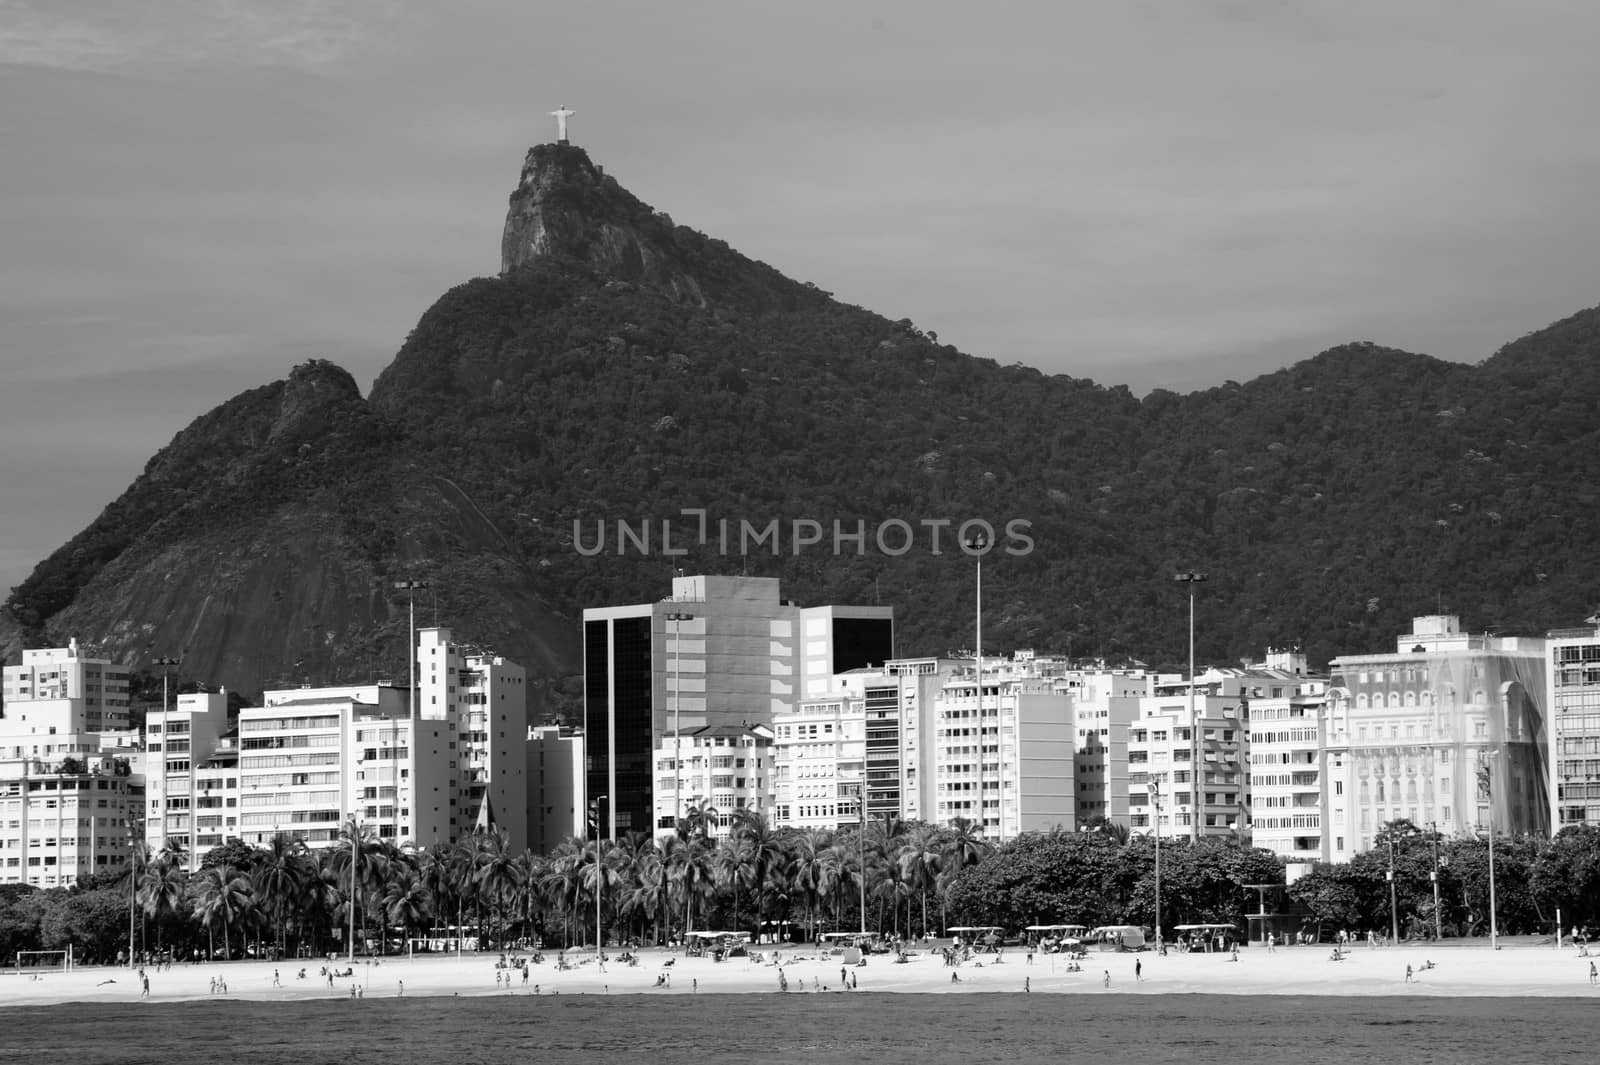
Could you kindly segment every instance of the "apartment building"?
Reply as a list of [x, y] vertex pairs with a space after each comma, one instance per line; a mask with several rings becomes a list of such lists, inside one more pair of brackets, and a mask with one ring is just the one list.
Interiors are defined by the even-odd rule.
[[1332, 663], [1324, 741], [1330, 785], [1327, 857], [1339, 862], [1371, 847], [1378, 831], [1389, 821], [1402, 819], [1449, 834], [1488, 831], [1491, 821], [1497, 833], [1548, 835], [1551, 827], [1550, 742], [1545, 700], [1548, 692], [1546, 648], [1544, 639], [1467, 633], [1452, 614], [1415, 617], [1411, 632], [1398, 636], [1393, 653], [1339, 656]]
[[707, 834], [714, 838], [726, 838], [740, 811], [748, 810], [771, 817], [775, 758], [773, 731], [763, 725], [704, 726], [664, 740], [656, 755], [655, 817], [658, 823], [667, 818], [687, 817], [696, 812], [704, 814]]
[[1130, 820], [1135, 828], [1152, 825], [1150, 782], [1156, 782], [1162, 826], [1176, 836], [1197, 839], [1203, 836], [1231, 835], [1248, 839], [1249, 830], [1248, 708], [1238, 676], [1212, 671], [1195, 678], [1193, 684], [1179, 677], [1161, 678], [1153, 695], [1141, 698], [1139, 716], [1130, 724], [1128, 746]]
[[960, 817], [972, 821], [986, 838], [1005, 841], [1024, 832], [1076, 827], [1077, 807], [1075, 783], [1075, 729], [1071, 696], [1058, 690], [1052, 678], [1031, 675], [1026, 667], [1002, 660], [985, 660], [981, 678], [976, 668], [951, 675], [939, 690], [934, 712], [933, 757], [934, 790], [933, 821], [948, 825]]
[[654, 790], [662, 775], [656, 761], [665, 737], [709, 726], [773, 725], [777, 715], [794, 711], [806, 691], [826, 686], [826, 678], [864, 666], [880, 666], [893, 656], [893, 613], [891, 607], [802, 606], [782, 599], [777, 579], [702, 575], [674, 577], [669, 598], [655, 603], [590, 608], [584, 611], [586, 795], [609, 795], [603, 832], [610, 837], [632, 830], [671, 831], [675, 823], [656, 811], [676, 804], [658, 803]]
[[1600, 617], [1593, 617], [1586, 627], [1552, 631], [1548, 634], [1547, 699], [1551, 737], [1548, 774], [1551, 781], [1549, 823], [1553, 833], [1569, 826], [1600, 826]]
[[7, 666], [0, 672], [5, 718], [20, 725], [27, 722], [30, 714], [47, 714], [67, 732], [100, 732], [129, 728], [129, 671], [110, 660], [89, 655], [73, 638], [65, 648], [23, 650], [21, 665]]

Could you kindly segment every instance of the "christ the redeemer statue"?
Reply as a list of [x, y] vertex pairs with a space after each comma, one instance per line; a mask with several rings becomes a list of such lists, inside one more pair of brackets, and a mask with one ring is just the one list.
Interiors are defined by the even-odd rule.
[[577, 112], [566, 108], [562, 106], [549, 114], [557, 119], [558, 127], [558, 139], [560, 143], [566, 143], [568, 139], [567, 135], [566, 120]]

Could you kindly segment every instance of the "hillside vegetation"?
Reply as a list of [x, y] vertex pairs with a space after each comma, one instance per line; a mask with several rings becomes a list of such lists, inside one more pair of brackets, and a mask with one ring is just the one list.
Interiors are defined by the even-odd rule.
[[[431, 581], [417, 612], [525, 662], [570, 707], [582, 607], [661, 598], [676, 570], [777, 575], [801, 602], [883, 602], [897, 607], [900, 653], [933, 653], [972, 645], [974, 564], [947, 541], [935, 556], [924, 533], [903, 557], [881, 555], [870, 533], [885, 520], [1030, 520], [1031, 554], [989, 554], [983, 572], [985, 647], [1027, 647], [1175, 665], [1186, 656], [1187, 600], [1172, 571], [1207, 570], [1196, 611], [1200, 658], [1226, 662], [1300, 642], [1315, 660], [1388, 647], [1412, 615], [1445, 609], [1474, 629], [1537, 633], [1595, 612], [1600, 539], [1588, 459], [1600, 451], [1600, 311], [1582, 311], [1469, 367], [1360, 342], [1333, 349], [1271, 375], [1183, 396], [1160, 390], [1148, 396], [965, 355], [915, 328], [839, 302], [652, 212], [593, 169], [579, 149], [534, 149], [507, 228], [537, 215], [542, 251], [446, 292], [424, 315], [365, 401], [339, 368], [317, 362], [198, 418], [95, 523], [42, 563], [6, 602], [12, 647], [78, 635], [130, 660], [186, 646], [195, 676], [252, 690], [297, 673], [318, 681], [401, 672], [405, 601], [389, 588], [396, 578]], [[802, 552], [722, 554], [717, 521], [818, 520], [830, 537]], [[615, 523], [652, 522], [652, 552], [616, 553]], [[573, 544], [574, 523], [610, 529], [608, 550], [587, 558]], [[833, 554], [831, 528], [868, 529], [866, 553]], [[703, 509], [713, 526], [709, 544], [695, 544], [685, 508]], [[659, 552], [663, 519], [686, 556]]]

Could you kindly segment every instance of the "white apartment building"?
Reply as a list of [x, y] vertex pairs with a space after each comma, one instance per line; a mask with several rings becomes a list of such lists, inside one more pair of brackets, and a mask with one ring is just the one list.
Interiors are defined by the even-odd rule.
[[699, 810], [708, 811], [707, 832], [713, 838], [726, 838], [739, 812], [748, 809], [767, 817], [771, 812], [774, 768], [774, 732], [763, 725], [709, 725], [664, 740], [656, 753], [655, 819], [674, 818]]
[[[1498, 834], [1550, 834], [1550, 739], [1544, 703], [1548, 689], [1545, 640], [1464, 633], [1456, 616], [1438, 615], [1414, 618], [1412, 632], [1397, 637], [1395, 653], [1341, 656], [1332, 662], [1325, 741], [1330, 786], [1328, 858], [1339, 862], [1369, 848], [1382, 825], [1401, 818], [1449, 835], [1488, 830], [1491, 819]], [[1480, 784], [1480, 770], [1488, 773], [1488, 789]]]
[[[145, 843], [156, 853], [172, 848], [186, 853], [188, 870], [195, 871], [205, 853], [226, 840], [230, 820], [236, 835], [238, 810], [226, 808], [229, 799], [237, 800], [237, 793], [228, 794], [228, 774], [205, 773], [207, 786], [203, 791], [197, 784], [198, 769], [212, 758], [227, 727], [227, 695], [223, 693], [179, 693], [174, 706], [148, 712], [145, 727], [146, 814], [144, 830]], [[206, 843], [199, 842], [197, 830], [198, 803], [205, 801]], [[218, 775], [223, 777], [221, 788], [210, 786]]]
[[140, 831], [144, 800], [142, 781], [132, 775], [126, 762], [109, 752], [101, 752], [96, 734], [63, 732], [24, 733], [0, 729], [0, 884], [27, 884], [41, 888], [73, 886], [82, 876], [125, 870]]
[[1248, 701], [1249, 796], [1252, 843], [1303, 867], [1327, 859], [1333, 841], [1324, 836], [1325, 813], [1342, 810], [1345, 799], [1330, 783], [1324, 765], [1323, 716], [1327, 700], [1328, 678], [1309, 674], [1304, 656], [1296, 651], [1269, 651], [1266, 663], [1249, 668], [1241, 678]]
[[1138, 718], [1143, 699], [1155, 693], [1156, 675], [1138, 669], [1072, 669], [1055, 679], [1054, 690], [1071, 698], [1075, 741], [1075, 778], [1077, 823], [1082, 824], [1098, 815], [1136, 829], [1148, 829], [1147, 772], [1130, 773], [1128, 744], [1132, 723]]
[[1163, 834], [1194, 838], [1205, 835], [1249, 834], [1249, 786], [1247, 756], [1248, 711], [1236, 676], [1208, 672], [1195, 679], [1193, 687], [1182, 678], [1163, 678], [1155, 695], [1140, 699], [1140, 716], [1131, 724], [1128, 744], [1130, 821], [1135, 829], [1145, 830], [1151, 825], [1149, 783], [1154, 780], [1158, 788]]
[[263, 706], [240, 711], [238, 781], [241, 836], [247, 844], [265, 846], [277, 832], [286, 832], [315, 849], [337, 844], [342, 825], [352, 818], [383, 841], [424, 846], [453, 841], [451, 787], [460, 760], [454, 721], [411, 719], [406, 690], [383, 684], [264, 692]]
[[[21, 664], [3, 668], [3, 702], [5, 719], [25, 724], [30, 713], [47, 713], [68, 732], [98, 732], [129, 728], [129, 672], [109, 659], [88, 656], [73, 638], [67, 648], [23, 650]], [[65, 710], [65, 718], [54, 712]]]
[[772, 826], [827, 830], [858, 824], [863, 816], [860, 798], [865, 776], [866, 754], [866, 687], [870, 680], [885, 680], [885, 674], [862, 669], [835, 677], [830, 695], [802, 700], [795, 711], [777, 714], [773, 723], [775, 769]]
[[962, 817], [974, 822], [989, 839], [1009, 840], [1024, 832], [1076, 827], [1077, 807], [1075, 783], [1075, 738], [1072, 697], [1056, 690], [1053, 679], [1033, 676], [1009, 662], [985, 660], [981, 685], [974, 669], [950, 676], [939, 691], [934, 713], [933, 764], [935, 799], [932, 819], [945, 826]]
[[1553, 833], [1569, 826], [1600, 826], [1600, 617], [1590, 618], [1588, 627], [1553, 631], [1548, 634], [1547, 705], [1552, 738], [1549, 755], [1550, 803], [1549, 823]]
[[449, 629], [429, 627], [418, 630], [417, 715], [421, 721], [452, 723], [458, 745], [450, 791], [449, 839], [472, 828], [496, 827], [505, 831], [514, 850], [526, 849], [529, 841], [528, 808], [529, 804], [527, 691], [525, 669], [507, 659], [453, 642]]

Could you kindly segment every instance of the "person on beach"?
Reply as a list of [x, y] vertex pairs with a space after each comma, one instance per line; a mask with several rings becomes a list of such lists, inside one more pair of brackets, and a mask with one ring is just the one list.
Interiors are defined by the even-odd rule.
[[149, 998], [149, 982], [148, 975], [141, 970], [140, 974], [141, 984], [141, 998]]
[[1135, 971], [1136, 983], [1142, 982], [1142, 961], [1136, 958], [1135, 967]]
[[1406, 967], [1405, 976], [1405, 982], [1413, 982], [1413, 968], [1409, 963]]
[[402, 979], [398, 983], [398, 988], [397, 997], [404, 997], [404, 984]]
[[1592, 986], [1600, 982], [1600, 971], [1597, 972], [1596, 963], [1592, 961], [1589, 967], [1589, 981]]
[[1031, 978], [1025, 976], [1024, 985], [1024, 993], [1031, 993]]
[[1108, 969], [1103, 972], [1103, 986], [1109, 990], [1111, 979]]

